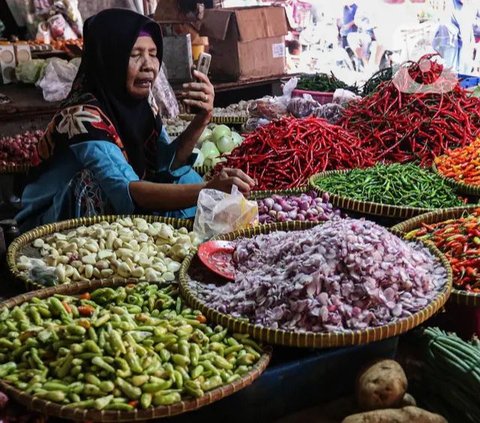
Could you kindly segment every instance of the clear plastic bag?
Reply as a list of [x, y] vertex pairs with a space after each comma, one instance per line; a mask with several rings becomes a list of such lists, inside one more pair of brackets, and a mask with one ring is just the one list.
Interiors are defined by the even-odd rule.
[[48, 63], [45, 68], [44, 74], [36, 85], [42, 88], [44, 100], [52, 102], [64, 100], [68, 95], [71, 89], [73, 82], [78, 71], [79, 61], [74, 61], [68, 62], [61, 59], [56, 58], [47, 60]]
[[216, 235], [231, 232], [258, 223], [258, 207], [256, 201], [248, 201], [239, 191], [235, 185], [230, 194], [215, 190], [209, 189], [205, 189], [200, 192], [194, 224], [194, 230], [200, 238], [206, 240]]
[[288, 113], [287, 107], [292, 97], [292, 92], [296, 87], [299, 80], [295, 77], [289, 80], [283, 87], [283, 95], [278, 97], [265, 97], [252, 102], [248, 108], [249, 116], [253, 118], [264, 118], [269, 120], [278, 119], [284, 116]]
[[153, 94], [156, 102], [159, 107], [162, 118], [168, 119], [177, 117], [179, 113], [179, 107], [173, 90], [169, 83], [167, 78], [166, 69], [163, 63], [157, 78], [154, 83], [153, 88]]

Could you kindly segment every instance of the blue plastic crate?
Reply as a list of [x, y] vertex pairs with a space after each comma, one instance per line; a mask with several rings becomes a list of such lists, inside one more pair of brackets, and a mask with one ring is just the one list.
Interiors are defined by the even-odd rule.
[[464, 88], [468, 88], [475, 87], [480, 84], [480, 77], [471, 75], [459, 74], [458, 73], [458, 78], [460, 81], [460, 85]]
[[398, 342], [398, 337], [365, 345], [345, 348], [322, 350], [311, 350], [291, 348], [275, 348], [271, 364], [260, 378], [251, 385], [231, 396], [191, 413], [163, 420], [164, 423], [215, 422], [225, 421], [229, 423], [262, 422], [271, 422], [304, 409], [310, 408], [335, 399], [353, 392], [357, 374], [364, 365], [377, 358], [395, 358]]

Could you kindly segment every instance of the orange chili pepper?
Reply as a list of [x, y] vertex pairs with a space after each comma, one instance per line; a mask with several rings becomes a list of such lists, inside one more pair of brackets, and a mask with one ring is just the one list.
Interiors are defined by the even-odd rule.
[[78, 307], [79, 314], [84, 317], [90, 317], [92, 316], [94, 312], [94, 308], [92, 306], [88, 305], [84, 305]]
[[200, 322], [201, 323], [206, 323], [207, 321], [206, 317], [203, 315], [201, 314], [196, 316], [196, 320]]
[[72, 314], [72, 310], [70, 306], [67, 302], [63, 301], [62, 300], [62, 304], [65, 309], [68, 312], [66, 313]]

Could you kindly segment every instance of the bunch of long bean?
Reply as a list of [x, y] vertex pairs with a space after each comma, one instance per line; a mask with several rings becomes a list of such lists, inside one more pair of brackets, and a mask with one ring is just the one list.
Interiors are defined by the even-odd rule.
[[206, 392], [236, 380], [248, 372], [259, 359], [261, 350], [257, 344], [243, 335], [228, 336], [226, 329], [219, 326], [212, 328], [206, 324], [206, 318], [200, 313], [184, 306], [174, 285], [163, 288], [156, 284], [142, 283], [114, 289], [107, 287], [77, 296], [56, 295], [44, 300], [35, 298], [11, 309], [4, 308], [0, 314], [0, 378], [27, 393], [68, 407], [126, 411], [176, 403], [184, 399], [201, 397]]
[[354, 169], [344, 173], [333, 174], [317, 178], [314, 183], [317, 188], [322, 191], [362, 201], [402, 206], [407, 206], [432, 209], [459, 206], [463, 204], [450, 187], [437, 174], [413, 164], [395, 164], [389, 165], [379, 164], [373, 167], [365, 169]]
[[447, 333], [440, 329], [431, 327], [425, 329], [420, 339], [424, 352], [420, 388], [424, 387], [425, 393], [429, 404], [433, 405], [447, 417], [449, 422], [475, 423], [480, 421], [480, 406], [478, 402], [478, 397], [480, 393], [480, 346], [477, 338], [470, 342], [466, 342], [453, 333]]

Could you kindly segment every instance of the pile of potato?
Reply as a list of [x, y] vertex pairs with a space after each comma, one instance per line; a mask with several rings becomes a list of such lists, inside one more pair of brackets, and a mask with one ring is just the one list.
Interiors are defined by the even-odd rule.
[[393, 360], [383, 360], [373, 364], [360, 373], [356, 385], [356, 393], [357, 405], [363, 412], [346, 417], [341, 423], [447, 423], [446, 419], [441, 416], [416, 407], [416, 403], [413, 397], [407, 393], [408, 383], [406, 375], [400, 364]]
[[[66, 233], [55, 233], [44, 238], [38, 238], [32, 244], [39, 252], [45, 266], [55, 269], [56, 282], [61, 284], [76, 281], [116, 277], [131, 278], [153, 282], [173, 281], [184, 258], [200, 243], [200, 239], [193, 233], [184, 228], [176, 229], [170, 225], [158, 222], [148, 223], [144, 218], [118, 218], [114, 223], [103, 222], [89, 226], [81, 226]], [[35, 259], [23, 255], [18, 258], [17, 270], [29, 272], [35, 264]]]

